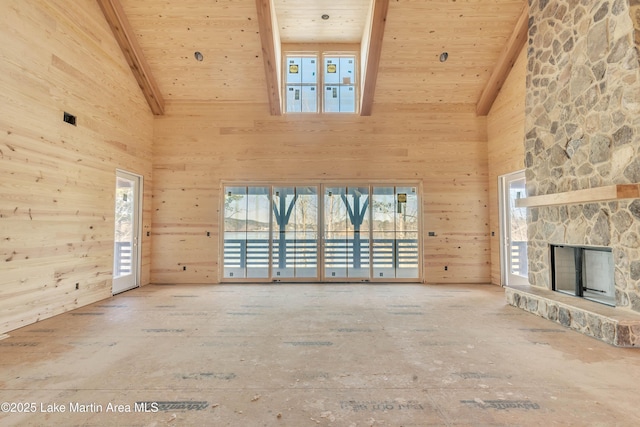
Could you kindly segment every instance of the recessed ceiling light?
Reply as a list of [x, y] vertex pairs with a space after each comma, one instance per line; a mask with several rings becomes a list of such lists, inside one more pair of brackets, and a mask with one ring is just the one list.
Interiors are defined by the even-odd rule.
[[327, 14], [324, 14], [320, 17], [324, 20], [327, 20], [331, 17]]
[[447, 61], [448, 57], [448, 51], [447, 53], [446, 51], [441, 53], [439, 58], [440, 62], [443, 62]]
[[200, 51], [196, 51], [194, 54], [195, 59], [200, 62], [203, 61], [203, 55]]

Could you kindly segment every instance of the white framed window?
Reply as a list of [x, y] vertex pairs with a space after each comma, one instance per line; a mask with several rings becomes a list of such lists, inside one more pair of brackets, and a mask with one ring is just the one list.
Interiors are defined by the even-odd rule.
[[323, 59], [323, 111], [331, 113], [356, 113], [356, 81], [355, 55], [325, 55]]
[[318, 96], [317, 55], [310, 54], [302, 55], [286, 55], [285, 74], [286, 72], [285, 100], [287, 113], [313, 113], [318, 112]]
[[284, 55], [285, 65], [284, 69], [285, 75], [285, 112], [290, 113], [356, 113], [358, 109], [356, 53], [305, 52], [303, 53], [288, 53]]

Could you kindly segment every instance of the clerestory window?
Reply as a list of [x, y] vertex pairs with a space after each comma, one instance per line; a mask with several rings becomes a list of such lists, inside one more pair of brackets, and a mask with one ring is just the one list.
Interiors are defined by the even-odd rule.
[[285, 54], [285, 100], [287, 113], [357, 113], [357, 81], [356, 55], [351, 53], [325, 53], [321, 55], [316, 53]]

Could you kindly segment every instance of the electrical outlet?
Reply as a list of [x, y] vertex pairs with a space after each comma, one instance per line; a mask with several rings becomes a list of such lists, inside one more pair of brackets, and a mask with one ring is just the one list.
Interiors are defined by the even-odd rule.
[[183, 267], [183, 271], [186, 271], [186, 268], [188, 267], [184, 266]]
[[447, 271], [448, 271], [448, 266], [444, 266], [444, 270]]
[[430, 231], [429, 233], [428, 231], [428, 236], [431, 237], [437, 236], [436, 235], [436, 233], [432, 231]]
[[76, 126], [76, 116], [66, 112], [64, 112], [63, 119], [63, 121], [74, 126]]

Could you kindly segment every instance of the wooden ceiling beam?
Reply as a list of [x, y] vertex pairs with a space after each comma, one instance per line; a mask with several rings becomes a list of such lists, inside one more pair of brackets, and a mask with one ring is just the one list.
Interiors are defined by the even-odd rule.
[[119, 0], [97, 0], [109, 25], [151, 109], [154, 115], [164, 115], [164, 100], [154, 79], [149, 66], [138, 43], [134, 32], [127, 19], [121, 4]]
[[271, 0], [256, 0], [256, 3], [261, 41], [263, 59], [265, 71], [270, 109], [271, 115], [282, 115], [279, 78], [279, 64], [280, 60], [279, 53], [279, 37], [277, 34], [277, 28]]
[[363, 38], [362, 43], [367, 45], [367, 49], [363, 53], [362, 61], [366, 61], [362, 79], [362, 89], [360, 113], [363, 117], [371, 115], [382, 47], [383, 38], [389, 3], [389, 0], [373, 0], [373, 9], [371, 15], [370, 31]]
[[476, 114], [479, 116], [486, 116], [489, 112], [521, 51], [528, 38], [528, 30], [529, 10], [526, 1], [512, 33], [503, 49], [494, 69], [477, 102], [476, 107]]

